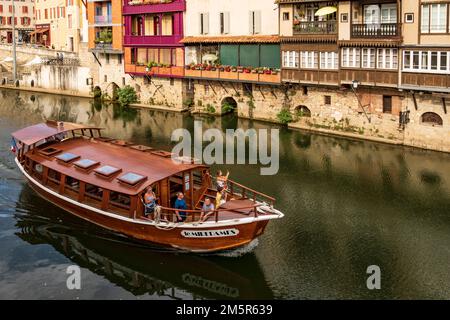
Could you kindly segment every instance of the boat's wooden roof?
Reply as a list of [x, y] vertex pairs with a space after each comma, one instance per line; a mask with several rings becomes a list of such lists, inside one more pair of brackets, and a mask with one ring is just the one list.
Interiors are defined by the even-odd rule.
[[[46, 123], [42, 123], [31, 126], [24, 128], [12, 133], [12, 136], [16, 139], [27, 145], [31, 145], [38, 142], [42, 140], [61, 133], [68, 132], [73, 130], [86, 129], [101, 129], [101, 128], [84, 125], [80, 124], [65, 122], [47, 121]], [[58, 125], [58, 124], [62, 123], [62, 126]]]
[[[93, 185], [106, 189], [130, 195], [141, 193], [148, 186], [154, 183], [184, 171], [197, 168], [205, 168], [205, 165], [184, 163], [175, 163], [170, 157], [166, 158], [146, 152], [140, 151], [129, 147], [117, 145], [95, 139], [91, 139], [80, 137], [78, 138], [69, 139], [59, 143], [50, 145], [52, 148], [56, 148], [64, 152], [69, 152], [81, 157], [71, 163], [67, 164], [60, 162], [53, 156], [45, 156], [38, 152], [26, 154], [33, 160], [47, 167], [66, 175]], [[148, 179], [134, 187], [118, 182], [117, 178], [124, 174], [129, 172], [138, 174], [146, 177]], [[107, 165], [122, 169], [122, 171], [113, 175], [110, 180], [101, 177], [94, 173], [93, 169], [98, 168]], [[80, 159], [88, 159], [100, 162], [94, 168], [87, 171], [76, 168], [73, 163]]]

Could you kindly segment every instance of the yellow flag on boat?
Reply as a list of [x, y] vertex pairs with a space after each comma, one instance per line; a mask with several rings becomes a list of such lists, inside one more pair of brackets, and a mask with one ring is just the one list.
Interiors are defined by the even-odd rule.
[[324, 16], [333, 13], [337, 11], [337, 7], [333, 6], [326, 6], [321, 8], [316, 11], [315, 16]]

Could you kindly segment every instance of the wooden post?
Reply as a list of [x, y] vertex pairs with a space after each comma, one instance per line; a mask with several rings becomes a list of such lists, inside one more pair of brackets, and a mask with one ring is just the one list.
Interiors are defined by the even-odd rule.
[[78, 202], [83, 202], [85, 198], [85, 184], [86, 186], [85, 182], [81, 181], [79, 181], [79, 189], [78, 198]]
[[64, 193], [65, 185], [65, 180], [66, 176], [64, 174], [60, 174], [60, 178], [59, 193], [62, 194]]
[[219, 216], [218, 215], [218, 211], [216, 208], [215, 213], [215, 221], [217, 224]]
[[109, 190], [103, 190], [103, 195], [102, 200], [101, 209], [105, 211], [109, 208], [110, 192]]
[[129, 217], [133, 219], [135, 218], [135, 214], [137, 209], [137, 198], [138, 196], [134, 195], [136, 196], [130, 196], [130, 206]]

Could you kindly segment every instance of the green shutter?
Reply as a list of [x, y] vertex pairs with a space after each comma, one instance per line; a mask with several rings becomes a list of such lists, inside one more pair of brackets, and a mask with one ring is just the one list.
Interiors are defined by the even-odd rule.
[[239, 50], [238, 45], [221, 45], [220, 48], [220, 60], [222, 65], [237, 66], [239, 65]]
[[259, 45], [241, 45], [240, 48], [240, 62], [239, 60], [240, 65], [245, 67], [249, 66], [254, 67], [259, 67]]
[[261, 45], [261, 66], [264, 67], [276, 68], [280, 68], [280, 45], [271, 45], [267, 44], [265, 45]]

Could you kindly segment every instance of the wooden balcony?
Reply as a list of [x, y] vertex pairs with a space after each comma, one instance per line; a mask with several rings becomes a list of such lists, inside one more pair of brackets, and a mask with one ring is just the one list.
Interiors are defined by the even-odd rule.
[[341, 69], [339, 74], [341, 83], [351, 84], [355, 79], [362, 85], [376, 86], [389, 87], [398, 87], [398, 70], [363, 69]]
[[296, 35], [319, 34], [337, 34], [337, 21], [309, 21], [307, 22], [299, 22], [293, 26], [293, 34]]
[[282, 81], [285, 82], [295, 83], [312, 84], [335, 85], [335, 86], [339, 85], [339, 74], [338, 70], [310, 70], [288, 69], [282, 69]]
[[176, 78], [180, 78], [184, 76], [184, 68], [179, 66], [165, 67], [153, 67], [149, 69], [145, 66], [143, 66], [132, 64], [125, 64], [125, 73], [141, 75], [146, 75], [154, 77], [163, 77]]
[[279, 72], [275, 74], [249, 73], [242, 72], [224, 71], [219, 71], [219, 69], [213, 71], [211, 70], [190, 70], [185, 70], [185, 77], [190, 78], [200, 78], [214, 80], [234, 81], [245, 82], [261, 83], [274, 84], [279, 84], [281, 81], [281, 76]]
[[353, 80], [359, 81], [362, 85], [366, 85], [384, 87], [396, 87], [398, 84], [398, 70], [389, 70], [385, 71], [375, 70], [348, 69], [334, 70], [319, 70], [283, 69], [282, 72], [282, 81], [284, 82], [306, 84], [327, 85], [338, 86], [341, 84], [351, 84]]
[[351, 38], [375, 38], [379, 39], [388, 38], [395, 38], [401, 36], [401, 24], [397, 23], [383, 23], [379, 24], [352, 24], [351, 29]]
[[402, 85], [405, 86], [415, 87], [422, 88], [441, 88], [446, 90], [450, 89], [450, 75], [440, 74], [430, 74], [407, 72], [402, 72]]

